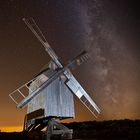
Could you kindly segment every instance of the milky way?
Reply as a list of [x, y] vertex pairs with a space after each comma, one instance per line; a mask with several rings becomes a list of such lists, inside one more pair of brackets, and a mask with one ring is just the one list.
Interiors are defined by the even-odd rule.
[[[129, 39], [126, 35], [131, 36], [134, 24], [130, 24], [130, 17], [135, 13], [130, 13], [133, 11], [125, 12], [128, 7], [122, 6], [123, 9], [118, 8], [117, 6], [125, 3], [121, 3], [121, 2], [117, 5], [110, 2], [111, 3], [96, 1], [91, 0], [85, 9], [85, 21], [87, 32], [85, 49], [89, 51], [91, 58], [90, 62], [88, 64], [86, 69], [83, 70], [87, 72], [86, 77], [93, 77], [86, 80], [88, 84], [89, 82], [89, 86], [95, 88], [93, 95], [93, 97], [96, 96], [97, 100], [101, 106], [102, 112], [101, 118], [106, 119], [135, 118], [139, 118], [140, 114], [138, 106], [140, 104], [139, 85], [139, 68], [138, 57], [132, 50], [135, 44], [129, 44]], [[122, 18], [127, 13], [128, 17], [124, 19]], [[138, 19], [134, 20], [137, 21]]]

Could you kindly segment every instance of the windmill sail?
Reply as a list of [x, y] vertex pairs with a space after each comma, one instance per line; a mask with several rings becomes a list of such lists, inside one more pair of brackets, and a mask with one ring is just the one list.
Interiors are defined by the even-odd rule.
[[28, 27], [34, 34], [37, 38], [42, 44], [47, 52], [58, 67], [61, 68], [63, 67], [61, 63], [60, 62], [60, 61], [57, 56], [53, 50], [50, 46], [43, 34], [35, 22], [34, 19], [31, 18], [30, 20], [26, 20], [24, 17], [23, 20]]
[[64, 69], [60, 69], [59, 71], [54, 73], [54, 75], [53, 75], [42, 83], [40, 86], [37, 86], [39, 87], [32, 92], [25, 98], [19, 103], [18, 102], [17, 108], [23, 108], [24, 107], [36, 96], [45, 88], [49, 85], [56, 79], [64, 72]]
[[[42, 74], [38, 76], [25, 84], [10, 94], [9, 95], [14, 102], [16, 103], [18, 108], [21, 108], [25, 106], [36, 96], [45, 88], [49, 85], [56, 79], [62, 75], [65, 77], [65, 83], [68, 88], [73, 92], [88, 109], [96, 118], [97, 115], [95, 114], [100, 114], [100, 110], [98, 106], [96, 104], [86, 92], [78, 82], [75, 78], [70, 71], [70, 68], [72, 68], [84, 62], [88, 57], [87, 53], [85, 51], [83, 52], [71, 61], [65, 66], [62, 65], [57, 56], [47, 41], [39, 28], [33, 19], [29, 20], [23, 19], [25, 23], [28, 27], [35, 35], [42, 44], [47, 52], [50, 56], [57, 67], [57, 71], [56, 69], [53, 69], [53, 73], [48, 77], [46, 76], [45, 78], [45, 72], [41, 73]], [[42, 83], [38, 85], [36, 89], [33, 91], [32, 92], [28, 85], [35, 80], [41, 77], [43, 78]], [[24, 99], [22, 101], [18, 102], [14, 100], [13, 96], [12, 95], [16, 92], [17, 92], [21, 95], [22, 95]], [[21, 92], [21, 90], [24, 86], [25, 87], [30, 91], [30, 94], [26, 96]]]
[[18, 106], [19, 102], [20, 102], [26, 98], [30, 90], [30, 92], [32, 92], [36, 90], [37, 89], [31, 90], [33, 89], [30, 89], [29, 85], [33, 82], [37, 80], [37, 79], [41, 79], [39, 80], [43, 82], [41, 83], [40, 83], [36, 86], [38, 87], [44, 82], [48, 79], [43, 73], [39, 73], [41, 74], [38, 76], [37, 76], [21, 86], [17, 89], [13, 91], [13, 92], [9, 94], [10, 97]]
[[95, 114], [100, 114], [100, 110], [98, 106], [96, 104], [86, 92], [78, 82], [72, 74], [70, 78], [68, 81], [67, 83], [66, 81], [66, 85], [70, 88], [68, 89], [72, 89], [71, 90], [80, 100], [88, 109], [96, 118], [98, 116]]

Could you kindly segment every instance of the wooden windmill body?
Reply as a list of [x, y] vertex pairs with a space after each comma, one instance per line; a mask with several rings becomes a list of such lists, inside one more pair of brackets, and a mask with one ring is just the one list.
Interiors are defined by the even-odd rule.
[[[73, 118], [75, 117], [74, 106], [73, 94], [72, 93], [65, 84], [65, 79], [61, 76], [60, 76], [49, 85], [45, 88], [36, 96], [28, 103], [27, 112], [28, 113], [30, 113], [40, 109], [43, 109], [44, 111], [44, 116], [46, 117], [50, 117], [67, 118]], [[51, 74], [55, 71], [53, 66], [51, 65], [50, 65], [47, 71], [39, 76], [35, 81], [30, 84], [30, 89], [32, 90], [36, 89], [39, 84], [44, 82], [45, 80], [49, 78]], [[51, 63], [53, 63], [52, 61]]]
[[[65, 134], [71, 136], [68, 138], [71, 138], [72, 132], [72, 130], [70, 130], [59, 122], [59, 120], [69, 118], [74, 118], [75, 116], [73, 94], [77, 97], [96, 118], [99, 113], [100, 115], [100, 109], [88, 94], [79, 83], [76, 79], [71, 72], [71, 68], [73, 68], [79, 65], [85, 61], [88, 57], [87, 52], [84, 51], [81, 53], [66, 65], [64, 66], [48, 43], [41, 31], [32, 18], [31, 21], [29, 21], [24, 19], [24, 22], [35, 35], [42, 44], [47, 52], [50, 56], [52, 60], [48, 66], [47, 69], [44, 70], [36, 76], [31, 80], [17, 89], [13, 92], [9, 94], [9, 95], [13, 101], [17, 104], [17, 108], [22, 108], [26, 106], [27, 106], [27, 113], [25, 116], [24, 126], [24, 130], [28, 132], [37, 132], [41, 130], [45, 127], [47, 127], [47, 133], [46, 131], [47, 139], [48, 140], [50, 140], [51, 136], [53, 136], [53, 134], [61, 134], [61, 136], [64, 136]], [[15, 100], [13, 96], [16, 93], [20, 94], [19, 95], [23, 97], [23, 99], [19, 102]], [[22, 92], [26, 90], [25, 89], [29, 92], [27, 96]]]

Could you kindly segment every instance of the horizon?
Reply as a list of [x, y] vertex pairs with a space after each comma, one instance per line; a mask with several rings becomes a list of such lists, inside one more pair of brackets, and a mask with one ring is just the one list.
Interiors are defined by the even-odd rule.
[[[80, 123], [93, 122], [103, 122], [116, 121], [140, 121], [140, 119], [129, 119], [125, 118], [127, 119], [122, 119], [108, 120], [97, 120], [89, 121], [91, 120], [87, 121], [74, 121], [68, 122], [64, 121], [64, 122], [62, 120], [62, 123], [67, 123], [67, 124], [74, 123]], [[22, 132], [23, 130], [23, 126], [0, 126], [0, 132]]]

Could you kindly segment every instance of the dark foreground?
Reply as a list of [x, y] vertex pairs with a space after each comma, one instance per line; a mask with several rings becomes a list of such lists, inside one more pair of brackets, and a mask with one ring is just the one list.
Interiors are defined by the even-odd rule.
[[[94, 121], [90, 122], [82, 122], [76, 123], [76, 122], [68, 124], [64, 124], [67, 126], [72, 129], [73, 129], [74, 133], [73, 135], [73, 139], [78, 140], [105, 140], [103, 139], [110, 140], [115, 140], [113, 139], [120, 140], [140, 140], [140, 120], [134, 120], [136, 121], [128, 120], [117, 120], [112, 121], [108, 121], [98, 122]], [[0, 135], [0, 140], [34, 140], [27, 137], [24, 132], [17, 132], [9, 133], [1, 132]], [[42, 139], [40, 135], [39, 139], [42, 140]]]

